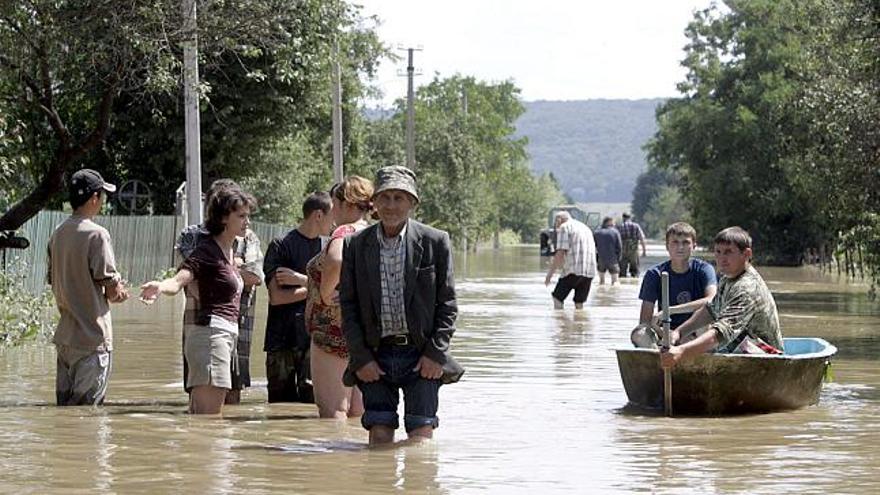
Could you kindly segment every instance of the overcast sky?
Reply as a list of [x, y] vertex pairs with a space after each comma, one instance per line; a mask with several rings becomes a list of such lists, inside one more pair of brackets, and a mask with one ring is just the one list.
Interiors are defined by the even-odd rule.
[[[708, 7], [712, 0], [355, 0], [351, 1], [364, 6], [363, 15], [376, 15], [384, 22], [378, 27], [381, 40], [392, 46], [420, 46], [424, 49], [415, 53], [415, 67], [424, 74], [416, 78], [416, 85], [429, 82], [436, 71], [446, 77], [458, 73], [489, 81], [512, 79], [521, 90], [523, 100], [573, 100], [599, 98], [645, 98], [675, 96], [675, 84], [685, 76], [680, 64], [686, 40], [683, 31], [695, 11]], [[383, 62], [375, 82], [385, 93], [384, 105], [406, 94], [406, 78], [397, 76], [398, 71], [405, 72], [405, 57], [398, 63]]]

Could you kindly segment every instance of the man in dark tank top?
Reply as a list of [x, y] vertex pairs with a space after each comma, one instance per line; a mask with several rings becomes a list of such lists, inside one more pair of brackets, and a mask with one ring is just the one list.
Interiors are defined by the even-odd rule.
[[266, 365], [268, 402], [314, 402], [310, 375], [309, 352], [310, 340], [305, 328], [304, 314], [306, 304], [307, 286], [306, 264], [320, 252], [324, 241], [323, 237], [328, 235], [333, 226], [331, 213], [332, 203], [329, 195], [324, 192], [314, 192], [303, 203], [303, 220], [298, 227], [271, 242], [267, 250], [263, 265], [269, 297], [269, 302], [264, 347], [266, 354]]

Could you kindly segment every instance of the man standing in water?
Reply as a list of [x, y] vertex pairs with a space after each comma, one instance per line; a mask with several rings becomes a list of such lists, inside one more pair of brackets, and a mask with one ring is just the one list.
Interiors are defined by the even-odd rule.
[[449, 348], [457, 314], [451, 247], [448, 234], [408, 218], [419, 200], [415, 174], [404, 166], [390, 166], [377, 171], [373, 201], [381, 222], [346, 238], [344, 242], [340, 295], [344, 334], [349, 348], [350, 360], [343, 379], [347, 386], [357, 385], [362, 392], [365, 410], [361, 424], [370, 431], [370, 445], [391, 443], [400, 422], [397, 413], [400, 389], [404, 392], [405, 428], [411, 440], [431, 438], [437, 425], [438, 395], [441, 383], [454, 383], [464, 371], [450, 355]]
[[582, 309], [589, 294], [592, 280], [596, 273], [597, 262], [595, 242], [590, 228], [581, 222], [572, 218], [568, 212], [562, 211], [556, 214], [555, 221], [557, 232], [557, 250], [552, 260], [547, 274], [545, 278], [545, 285], [549, 286], [554, 273], [558, 268], [562, 268], [562, 275], [559, 279], [553, 292], [552, 297], [555, 309], [562, 309], [564, 301], [570, 292], [574, 289], [574, 301], [576, 309]]
[[[783, 340], [780, 328], [775, 300], [766, 284], [750, 262], [752, 255], [752, 240], [748, 233], [740, 227], [729, 227], [719, 232], [714, 239], [714, 251], [718, 270], [723, 274], [716, 294], [710, 303], [702, 306], [672, 333], [671, 340], [674, 345], [660, 356], [663, 368], [671, 368], [680, 362], [710, 351], [726, 353], [739, 352], [750, 352], [754, 348], [757, 352], [776, 353], [783, 351]], [[703, 331], [699, 336], [690, 341], [691, 335]]]
[[628, 213], [623, 213], [622, 217], [623, 221], [617, 228], [620, 233], [623, 246], [623, 251], [620, 262], [620, 277], [630, 276], [635, 278], [639, 276], [639, 245], [641, 245], [641, 256], [646, 257], [646, 249], [645, 236], [639, 224], [631, 220], [631, 215]]
[[605, 217], [600, 228], [596, 231], [594, 235], [597, 252], [597, 268], [599, 276], [599, 284], [604, 285], [605, 274], [606, 270], [610, 275], [611, 285], [616, 284], [618, 280], [619, 266], [622, 253], [622, 241], [619, 232], [614, 226], [614, 220], [610, 217]]
[[104, 203], [105, 194], [115, 192], [117, 187], [104, 181], [99, 173], [90, 169], [83, 169], [74, 173], [69, 184], [69, 201], [74, 211], [72, 215], [55, 229], [48, 243], [49, 266], [47, 277], [56, 300], [60, 315], [53, 340], [57, 350], [56, 397], [58, 406], [75, 405], [93, 405], [103, 403], [112, 366], [112, 324], [109, 303], [121, 303], [129, 297], [124, 283], [115, 266], [115, 258], [108, 231], [93, 221]]
[[322, 250], [324, 236], [328, 236], [333, 227], [332, 200], [326, 192], [314, 192], [302, 204], [303, 221], [282, 238], [274, 239], [269, 246], [263, 263], [269, 297], [264, 348], [266, 355], [266, 367], [268, 402], [295, 402], [314, 403], [314, 394], [311, 381], [309, 356], [310, 338], [306, 330], [304, 313], [306, 307], [307, 285], [306, 267], [309, 261]]

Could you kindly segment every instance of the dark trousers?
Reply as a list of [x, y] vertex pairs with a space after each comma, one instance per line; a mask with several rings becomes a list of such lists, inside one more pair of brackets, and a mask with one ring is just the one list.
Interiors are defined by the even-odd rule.
[[266, 367], [268, 398], [268, 403], [281, 402], [293, 402], [314, 403], [314, 396], [310, 374], [309, 350], [289, 349], [288, 350], [268, 351], [266, 358]]
[[630, 276], [635, 278], [639, 276], [639, 252], [638, 243], [631, 246], [625, 246], [622, 254], [619, 266], [620, 270], [620, 276], [623, 277]]
[[362, 425], [368, 430], [377, 425], [386, 426], [396, 430], [400, 425], [397, 411], [402, 389], [404, 397], [404, 425], [407, 432], [426, 426], [437, 427], [439, 423], [437, 416], [439, 388], [441, 384], [440, 380], [431, 380], [420, 377], [419, 372], [413, 370], [421, 356], [421, 352], [412, 345], [381, 345], [376, 353], [376, 361], [385, 374], [378, 381], [358, 384], [363, 396], [365, 412], [361, 419]]
[[574, 302], [580, 304], [585, 302], [590, 292], [592, 278], [571, 274], [560, 278], [552, 294], [555, 299], [561, 302], [565, 300], [570, 292], [574, 289]]

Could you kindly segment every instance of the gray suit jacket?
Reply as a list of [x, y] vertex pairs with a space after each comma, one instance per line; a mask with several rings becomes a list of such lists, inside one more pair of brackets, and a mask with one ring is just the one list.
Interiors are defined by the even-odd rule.
[[[414, 344], [426, 356], [444, 366], [443, 383], [457, 382], [464, 371], [449, 353], [450, 340], [455, 330], [457, 307], [454, 285], [452, 256], [448, 234], [410, 219], [407, 226], [406, 245], [404, 302], [409, 333]], [[380, 315], [381, 307], [380, 250], [377, 231], [381, 224], [376, 224], [346, 238], [344, 245], [340, 290], [340, 300], [343, 322], [343, 329], [350, 355], [349, 365], [344, 377], [345, 385], [354, 385], [357, 380], [354, 372], [375, 359], [374, 354], [381, 340]]]

